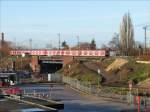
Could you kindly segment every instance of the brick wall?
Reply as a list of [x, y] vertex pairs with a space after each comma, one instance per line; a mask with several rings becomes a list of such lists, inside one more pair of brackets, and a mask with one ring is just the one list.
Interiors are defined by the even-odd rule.
[[73, 56], [63, 56], [63, 66], [64, 66], [69, 63], [73, 60]]
[[33, 72], [38, 71], [39, 71], [38, 56], [33, 56], [31, 60], [31, 67], [33, 71]]

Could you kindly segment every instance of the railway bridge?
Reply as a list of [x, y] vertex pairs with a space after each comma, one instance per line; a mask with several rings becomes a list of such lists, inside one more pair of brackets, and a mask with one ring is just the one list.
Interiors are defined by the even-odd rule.
[[31, 56], [31, 64], [30, 64], [32, 68], [33, 71], [38, 71], [39, 69], [41, 73], [53, 73], [62, 68], [62, 66], [63, 66], [67, 64], [72, 61], [75, 57], [102, 57], [106, 56], [106, 54], [105, 50], [12, 50], [11, 49], [10, 54], [12, 57], [15, 56], [20, 56], [25, 57], [26, 55]]

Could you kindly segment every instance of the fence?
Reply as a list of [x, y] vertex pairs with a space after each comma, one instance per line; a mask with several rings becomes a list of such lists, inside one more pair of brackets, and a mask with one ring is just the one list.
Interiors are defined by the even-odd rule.
[[[133, 101], [132, 101], [132, 104], [135, 108], [138, 108], [138, 110], [146, 110], [144, 112], [148, 112], [148, 108], [150, 112], [150, 98], [149, 97], [142, 97], [142, 96], [134, 96], [133, 99], [132, 99]], [[147, 111], [146, 111], [147, 110]]]
[[106, 86], [98, 88], [100, 87], [97, 85], [91, 85], [87, 83], [87, 84], [84, 83], [79, 81], [76, 79], [69, 77], [63, 76], [62, 80], [63, 80], [64, 83], [66, 83], [72, 87], [86, 93], [95, 95], [101, 97], [111, 98], [122, 102], [130, 104], [133, 108], [138, 108], [136, 107], [140, 105], [140, 109], [143, 110], [148, 107], [149, 109], [150, 105], [150, 97], [148, 97], [140, 96], [140, 100], [138, 100], [139, 95], [138, 97], [140, 91], [136, 88], [131, 91], [127, 88], [123, 87], [110, 87]]
[[[123, 93], [124, 93], [126, 97], [127, 92], [125, 93], [126, 90], [122, 89], [122, 91], [118, 90], [118, 87], [117, 89], [114, 87], [100, 87], [100, 85], [92, 85], [89, 83], [84, 83], [76, 79], [70, 77], [64, 76], [63, 75], [62, 81], [67, 84], [70, 85], [70, 86], [75, 88], [81, 91], [86, 93], [93, 94], [100, 96], [107, 97], [116, 97], [114, 96], [118, 95], [118, 91], [119, 91], [119, 95], [123, 95]], [[120, 96], [119, 97], [120, 99]]]
[[90, 94], [96, 94], [97, 92], [97, 86], [96, 85], [92, 85], [90, 84], [81, 82], [76, 79], [69, 77], [63, 76], [62, 80], [63, 82], [68, 84], [73, 87], [83, 92]]
[[98, 94], [97, 92], [98, 96], [103, 97], [110, 98], [121, 101], [122, 102], [128, 103], [126, 102], [128, 101], [127, 94], [128, 93], [127, 90], [124, 88], [110, 87], [101, 87], [98, 92]]
[[38, 97], [44, 99], [52, 99], [52, 87], [47, 88], [41, 87], [36, 88], [32, 87], [27, 88], [29, 87], [26, 88], [25, 86], [23, 89], [22, 87], [22, 95], [25, 96], [31, 96]]

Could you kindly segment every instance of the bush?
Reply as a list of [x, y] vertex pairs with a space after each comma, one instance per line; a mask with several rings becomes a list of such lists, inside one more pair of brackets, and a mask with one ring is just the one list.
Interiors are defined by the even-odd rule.
[[134, 83], [136, 84], [141, 81], [142, 81], [147, 78], [150, 77], [150, 73], [144, 71], [140, 71], [142, 72], [139, 72], [135, 74], [134, 74], [128, 79], [133, 80]]

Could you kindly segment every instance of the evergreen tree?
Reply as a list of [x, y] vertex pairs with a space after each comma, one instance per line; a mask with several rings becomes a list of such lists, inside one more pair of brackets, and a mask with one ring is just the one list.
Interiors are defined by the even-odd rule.
[[62, 46], [63, 49], [69, 49], [69, 47], [66, 42], [67, 41], [63, 41], [61, 46]]
[[92, 39], [90, 44], [90, 48], [91, 50], [95, 50], [96, 48], [96, 44], [95, 39]]

